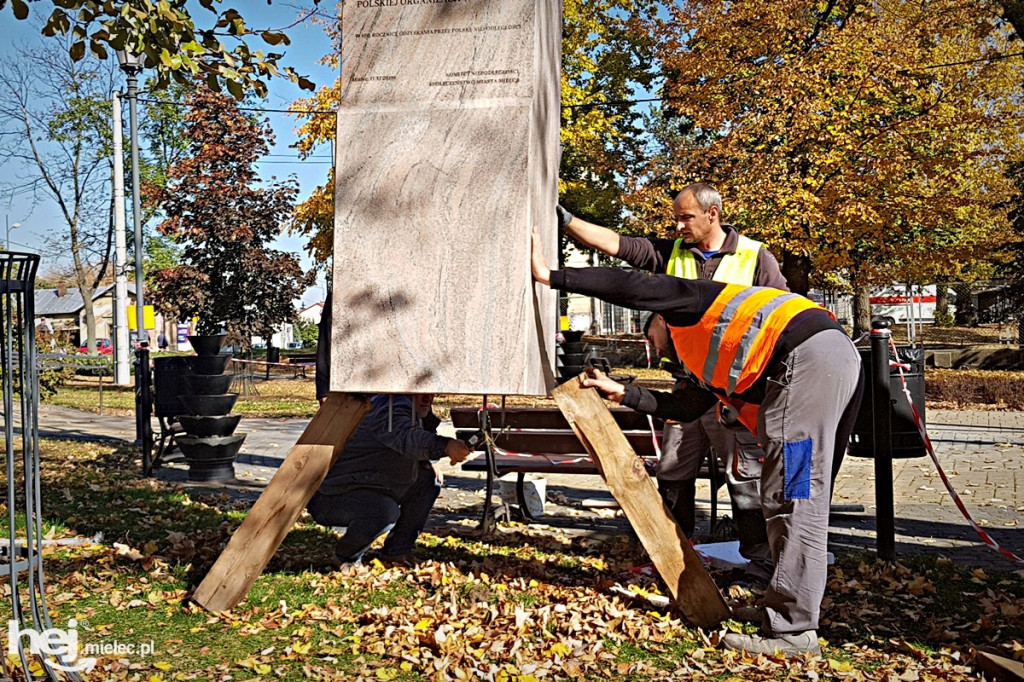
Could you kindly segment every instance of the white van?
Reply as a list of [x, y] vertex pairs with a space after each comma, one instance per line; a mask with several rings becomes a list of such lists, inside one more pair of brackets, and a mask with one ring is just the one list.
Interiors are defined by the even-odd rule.
[[[872, 319], [883, 319], [889, 322], [890, 326], [900, 323], [916, 322], [933, 323], [936, 306], [936, 285], [916, 286], [910, 287], [895, 285], [894, 286], [877, 288], [872, 291], [870, 299]], [[949, 313], [953, 312], [955, 294], [950, 289], [949, 294], [950, 308]]]

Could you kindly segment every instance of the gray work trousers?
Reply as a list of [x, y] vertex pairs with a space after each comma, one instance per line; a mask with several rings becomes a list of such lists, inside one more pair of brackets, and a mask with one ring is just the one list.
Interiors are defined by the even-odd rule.
[[783, 358], [781, 368], [768, 378], [766, 395], [758, 415], [758, 433], [765, 452], [761, 482], [761, 497], [775, 569], [764, 599], [765, 613], [762, 630], [771, 636], [817, 629], [820, 607], [827, 579], [827, 538], [833, 478], [833, 461], [839, 461], [845, 452], [862, 393], [860, 358], [850, 339], [840, 330], [825, 330], [807, 339]]
[[760, 582], [767, 582], [772, 572], [772, 560], [760, 498], [761, 461], [763, 454], [756, 437], [743, 427], [727, 427], [719, 423], [717, 409], [713, 408], [696, 421], [689, 423], [667, 422], [663, 430], [662, 455], [657, 468], [658, 488], [684, 533], [691, 538], [695, 529], [695, 484], [702, 462], [709, 457], [717, 457], [723, 466], [739, 543], [739, 554], [750, 561], [745, 570], [746, 578]]

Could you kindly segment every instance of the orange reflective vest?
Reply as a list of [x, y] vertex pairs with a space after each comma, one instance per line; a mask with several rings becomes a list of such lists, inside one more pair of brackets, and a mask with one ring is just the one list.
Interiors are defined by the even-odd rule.
[[695, 325], [684, 327], [669, 327], [678, 358], [694, 376], [704, 384], [728, 396], [748, 390], [765, 370], [780, 337], [794, 317], [807, 310], [822, 309], [835, 319], [833, 314], [802, 296], [771, 288], [726, 285]]

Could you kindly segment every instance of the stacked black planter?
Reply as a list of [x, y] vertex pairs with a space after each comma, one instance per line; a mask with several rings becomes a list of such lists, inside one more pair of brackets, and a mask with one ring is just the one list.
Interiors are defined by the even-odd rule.
[[218, 482], [234, 480], [234, 460], [247, 434], [234, 432], [241, 418], [241, 414], [230, 414], [238, 397], [238, 393], [228, 393], [233, 376], [223, 373], [231, 359], [231, 354], [221, 354], [220, 349], [226, 335], [189, 336], [189, 340], [197, 355], [185, 358], [191, 371], [183, 376], [190, 391], [179, 395], [180, 405], [187, 414], [179, 414], [178, 420], [187, 435], [175, 438], [189, 466], [189, 480], [201, 482]]
[[556, 364], [559, 384], [579, 375], [586, 367], [588, 358], [596, 358], [599, 354], [597, 346], [588, 347], [581, 341], [584, 331], [566, 331], [562, 333], [565, 340], [558, 343], [556, 353]]

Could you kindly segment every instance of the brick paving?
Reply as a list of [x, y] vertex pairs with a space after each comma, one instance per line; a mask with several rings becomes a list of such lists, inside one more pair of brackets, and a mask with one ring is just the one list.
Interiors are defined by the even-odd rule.
[[[1024, 412], [928, 410], [927, 419], [938, 459], [975, 520], [1002, 546], [1024, 557], [1024, 529], [1020, 526], [1024, 505]], [[983, 545], [949, 497], [929, 457], [897, 460], [893, 468], [897, 556], [937, 552], [959, 563], [999, 570], [1014, 570], [1024, 568]], [[180, 482], [199, 490], [216, 490], [255, 499], [304, 429], [306, 420], [244, 418], [238, 430], [249, 434], [236, 464], [236, 482], [227, 484], [188, 484], [185, 465], [174, 456], [155, 474], [160, 479]], [[590, 507], [590, 500], [612, 501], [599, 477], [547, 475], [548, 512], [537, 525], [565, 535], [629, 533], [620, 511]], [[875, 548], [874, 460], [847, 457], [837, 479], [830, 528], [830, 546], [835, 553]], [[40, 409], [40, 431], [43, 436], [129, 441], [134, 437], [134, 418], [105, 416], [45, 405]], [[463, 472], [456, 467], [441, 465], [447, 483], [431, 522], [433, 527], [444, 525], [471, 526], [482, 510], [483, 474]], [[704, 481], [698, 488], [699, 521], [698, 536], [708, 535], [710, 489]], [[725, 488], [719, 491], [719, 515], [730, 513]]]

